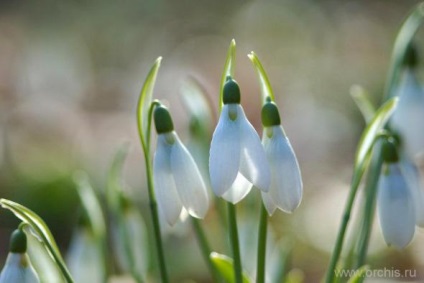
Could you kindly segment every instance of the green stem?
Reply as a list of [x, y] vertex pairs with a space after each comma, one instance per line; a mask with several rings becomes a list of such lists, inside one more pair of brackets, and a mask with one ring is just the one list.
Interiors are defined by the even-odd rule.
[[242, 276], [242, 269], [240, 252], [238, 236], [238, 232], [236, 216], [236, 210], [235, 205], [229, 202], [227, 203], [228, 213], [229, 233], [230, 237], [230, 241], [232, 249], [233, 255], [234, 265], [233, 263], [235, 278], [235, 283], [243, 283]]
[[148, 189], [149, 202], [149, 206], [152, 218], [155, 242], [158, 258], [161, 277], [163, 283], [169, 282], [166, 266], [160, 228], [158, 211], [156, 197], [155, 198], [152, 165], [150, 154], [150, 132], [152, 121], [152, 116], [154, 108], [158, 102], [154, 101], [150, 106], [148, 114], [148, 129], [147, 138], [148, 139], [144, 140], [144, 136], [142, 132], [142, 126], [140, 123], [140, 117], [137, 118], [138, 122], [139, 134], [142, 147], [144, 154], [145, 163]]
[[362, 172], [361, 174], [356, 174], [353, 176], [350, 190], [347, 202], [344, 211], [342, 221], [337, 237], [335, 246], [332, 255], [328, 269], [326, 274], [325, 283], [333, 283], [334, 279], [336, 267], [342, 250], [343, 243], [351, 213], [353, 205], [359, 185], [362, 176]]
[[265, 207], [263, 203], [262, 203], [261, 207], [259, 227], [258, 240], [257, 263], [257, 275], [256, 282], [259, 283], [264, 283], [265, 281], [265, 277], [266, 255], [266, 248], [267, 234], [268, 218], [268, 214]]
[[364, 265], [368, 249], [368, 247], [375, 211], [375, 207], [377, 192], [378, 183], [380, 175], [381, 170], [383, 165], [383, 159], [381, 154], [379, 154], [379, 150], [377, 148], [375, 156], [374, 154], [372, 161], [367, 177], [365, 185], [366, 198], [365, 203], [363, 217], [363, 223], [358, 243], [358, 256], [356, 264], [356, 268], [359, 268]]
[[192, 218], [192, 225], [196, 235], [202, 255], [208, 267], [212, 277], [214, 283], [215, 282], [219, 282], [219, 276], [217, 271], [210, 258], [211, 250], [210, 246], [207, 239], [204, 231], [201, 225], [199, 220], [195, 218]]

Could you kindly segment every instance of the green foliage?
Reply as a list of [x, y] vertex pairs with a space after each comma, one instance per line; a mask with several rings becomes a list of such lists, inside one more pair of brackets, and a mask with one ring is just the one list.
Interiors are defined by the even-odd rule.
[[234, 39], [233, 39], [230, 44], [227, 55], [223, 73], [221, 78], [220, 87], [219, 109], [220, 111], [223, 105], [223, 92], [225, 83], [228, 76], [234, 77], [235, 62], [236, 48], [236, 43]]
[[259, 79], [259, 82], [261, 87], [262, 101], [263, 105], [266, 101], [266, 97], [270, 97], [273, 102], [275, 98], [269, 79], [259, 59], [256, 54], [252, 51], [248, 56], [254, 66]]
[[[210, 255], [212, 262], [215, 266], [215, 267], [222, 277], [223, 278], [229, 283], [234, 283], [236, 282], [234, 273], [233, 260], [233, 259], [225, 255], [214, 252], [213, 251]], [[252, 282], [250, 280], [244, 272], [243, 274], [243, 283], [248, 283]]]

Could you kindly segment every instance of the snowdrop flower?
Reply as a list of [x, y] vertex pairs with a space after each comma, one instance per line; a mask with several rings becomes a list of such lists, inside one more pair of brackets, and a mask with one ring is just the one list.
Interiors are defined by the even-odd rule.
[[182, 143], [174, 130], [172, 119], [167, 109], [162, 105], [155, 108], [154, 115], [155, 124], [158, 135], [156, 152], [154, 156], [153, 169], [155, 191], [160, 211], [170, 225], [174, 225], [182, 212], [183, 208], [192, 216], [198, 218], [203, 218], [208, 210], [209, 200], [205, 184], [201, 176], [198, 168], [194, 160], [186, 148]]
[[29, 258], [26, 253], [27, 247], [27, 239], [25, 234], [22, 230], [18, 229], [12, 233], [10, 243], [10, 251], [7, 258], [5, 265], [1, 273], [0, 278], [0, 283], [39, 283], [39, 280], [36, 274], [31, 265]]
[[382, 171], [378, 186], [378, 194], [377, 203], [381, 229], [385, 240], [388, 245], [393, 245], [398, 248], [403, 248], [412, 240], [415, 230], [415, 215], [414, 204], [408, 182], [400, 167], [399, 158], [394, 143], [390, 141], [384, 141], [382, 148], [382, 153], [385, 164]]
[[262, 196], [265, 207], [271, 216], [277, 208], [285, 212], [290, 213], [294, 211], [299, 205], [301, 201], [303, 188], [301, 174], [297, 159], [290, 143], [283, 130], [277, 105], [268, 98], [262, 109], [262, 121], [264, 128], [262, 141], [269, 164], [271, 168], [271, 183], [269, 193], [262, 192]]
[[401, 157], [401, 168], [408, 182], [408, 188], [410, 189], [414, 204], [416, 225], [417, 226], [424, 228], [424, 189], [422, 185], [422, 180], [419, 171], [416, 164], [411, 160], [406, 157]]
[[405, 63], [405, 69], [398, 87], [397, 93], [400, 99], [397, 107], [391, 119], [391, 126], [401, 137], [404, 149], [409, 157], [412, 158], [424, 150], [424, 132], [422, 127], [424, 119], [424, 91], [416, 76], [416, 70], [418, 63], [417, 54], [415, 48], [411, 46], [407, 55], [407, 59]]
[[263, 191], [268, 191], [270, 183], [270, 171], [263, 148], [258, 135], [252, 125], [248, 121], [240, 104], [240, 92], [237, 82], [229, 78], [224, 86], [223, 101], [224, 105], [220, 116], [218, 124], [213, 134], [210, 151], [209, 164], [209, 170], [212, 188], [215, 194], [234, 204], [243, 199], [249, 192], [253, 185]]

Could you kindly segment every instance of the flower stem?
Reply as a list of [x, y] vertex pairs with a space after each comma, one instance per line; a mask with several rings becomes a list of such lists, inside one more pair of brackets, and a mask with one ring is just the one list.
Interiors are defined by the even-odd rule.
[[261, 207], [259, 227], [258, 240], [257, 263], [257, 273], [256, 282], [259, 283], [264, 283], [265, 281], [265, 277], [266, 255], [266, 249], [267, 233], [268, 219], [268, 215], [265, 207], [263, 203], [262, 203]]
[[[372, 226], [375, 212], [375, 207], [377, 192], [377, 187], [380, 174], [383, 164], [383, 159], [381, 154], [377, 154], [373, 156], [371, 164], [365, 185], [366, 198], [365, 203], [364, 209], [362, 226], [360, 235], [358, 243], [358, 256], [356, 264], [356, 268], [360, 268], [365, 263]], [[379, 149], [375, 152], [379, 153]]]
[[210, 255], [212, 251], [209, 244], [204, 231], [201, 225], [199, 220], [195, 218], [192, 218], [192, 225], [196, 235], [202, 255], [204, 259], [205, 260], [211, 274], [214, 283], [215, 282], [220, 282], [218, 273], [210, 258]]
[[144, 153], [144, 157], [146, 169], [147, 183], [148, 187], [149, 205], [150, 210], [152, 218], [155, 242], [158, 258], [161, 277], [163, 283], [168, 283], [169, 281], [166, 266], [160, 228], [158, 211], [156, 197], [155, 198], [154, 188], [152, 167], [152, 163], [150, 155], [150, 134], [151, 130], [152, 118], [154, 108], [158, 105], [158, 101], [153, 101], [149, 107], [148, 116], [148, 127], [147, 136], [145, 140], [143, 135], [142, 128], [140, 122], [140, 117], [137, 117], [138, 123], [139, 134], [142, 147]]
[[242, 269], [240, 252], [238, 236], [238, 232], [236, 216], [236, 210], [235, 205], [229, 202], [228, 201], [227, 207], [228, 211], [228, 215], [229, 233], [231, 246], [232, 248], [234, 264], [233, 263], [235, 278], [235, 283], [241, 283], [243, 282], [242, 277]]
[[344, 239], [351, 213], [353, 205], [359, 185], [362, 175], [363, 174], [354, 174], [352, 181], [350, 190], [347, 202], [344, 211], [342, 221], [337, 237], [335, 246], [333, 251], [328, 269], [326, 274], [325, 283], [333, 283], [334, 279], [336, 267], [341, 253]]

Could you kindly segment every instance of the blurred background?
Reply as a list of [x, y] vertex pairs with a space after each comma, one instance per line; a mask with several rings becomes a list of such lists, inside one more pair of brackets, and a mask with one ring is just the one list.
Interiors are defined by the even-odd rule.
[[[234, 38], [237, 43], [237, 58], [235, 78], [240, 84], [243, 105], [249, 119], [261, 135], [260, 110], [260, 87], [254, 70], [246, 55], [254, 49], [269, 76], [280, 107], [283, 124], [299, 160], [304, 182], [304, 196], [302, 204], [292, 216], [279, 212], [271, 219], [275, 243], [289, 240], [291, 250], [290, 269], [297, 269], [306, 282], [317, 282], [324, 274], [335, 239], [351, 178], [354, 153], [364, 122], [348, 91], [353, 84], [360, 84], [368, 89], [376, 106], [380, 103], [395, 35], [405, 17], [418, 1], [297, 1], [293, 0], [243, 1], [102, 0], [47, 1], [2, 0], [0, 4], [0, 196], [22, 203], [41, 215], [51, 229], [63, 252], [68, 250], [72, 232], [78, 220], [79, 201], [71, 178], [76, 169], [87, 171], [99, 195], [103, 195], [108, 171], [114, 154], [123, 141], [131, 144], [124, 170], [124, 179], [132, 189], [131, 193], [149, 227], [143, 155], [138, 140], [135, 110], [140, 89], [150, 67], [158, 56], [164, 56], [153, 96], [169, 106], [182, 140], [188, 142], [189, 116], [181, 98], [183, 82], [193, 77], [201, 84], [212, 106], [213, 118], [209, 132], [215, 127], [220, 79], [229, 42]], [[207, 282], [208, 274], [189, 227], [169, 229], [171, 235], [166, 238], [167, 257], [171, 265], [170, 272], [174, 283], [189, 280]], [[404, 251], [386, 247], [377, 223], [371, 244], [370, 261], [375, 268], [415, 269], [424, 281], [424, 231], [417, 231], [413, 243]], [[224, 236], [216, 223], [216, 209], [212, 208], [204, 223], [215, 250], [229, 254]], [[6, 210], [0, 212], [0, 263], [5, 260], [9, 235], [19, 222]], [[258, 214], [249, 212], [248, 205], [259, 208], [259, 194], [253, 193], [240, 206], [239, 218], [248, 225], [257, 225]], [[415, 36], [420, 50], [424, 51], [424, 31]], [[246, 251], [254, 252], [253, 248], [246, 239]]]

